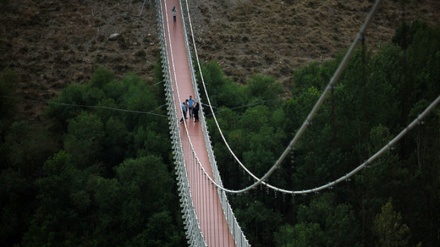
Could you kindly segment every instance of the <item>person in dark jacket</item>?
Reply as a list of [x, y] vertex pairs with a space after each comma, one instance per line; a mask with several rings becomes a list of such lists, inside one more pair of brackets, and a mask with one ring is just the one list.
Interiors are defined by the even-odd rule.
[[173, 21], [176, 22], [176, 8], [174, 5], [172, 9]]
[[199, 121], [199, 108], [200, 110], [199, 103], [197, 102], [195, 102], [193, 106], [193, 115], [196, 123], [197, 122]]

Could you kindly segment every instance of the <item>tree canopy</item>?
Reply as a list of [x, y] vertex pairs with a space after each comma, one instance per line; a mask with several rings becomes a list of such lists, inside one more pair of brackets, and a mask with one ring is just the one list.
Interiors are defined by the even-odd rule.
[[[163, 89], [132, 74], [121, 76], [105, 68], [97, 68], [89, 82], [82, 84], [73, 82], [51, 101], [40, 121], [24, 119], [16, 111], [17, 96], [14, 87], [17, 76], [13, 71], [1, 71], [0, 86], [3, 96], [0, 100], [0, 246], [182, 246], [186, 245], [174, 178], [172, 154], [169, 136]], [[252, 246], [418, 246], [439, 247], [440, 215], [440, 111], [437, 107], [430, 115], [385, 154], [351, 179], [325, 192], [305, 196], [281, 194], [261, 186], [245, 194], [228, 196], [239, 222]], [[440, 29], [417, 21], [399, 28], [393, 40], [376, 51], [369, 51], [367, 45], [359, 49], [330, 95], [290, 155], [267, 181], [273, 185], [290, 190], [302, 190], [325, 184], [346, 174], [373, 154], [399, 132], [440, 94]], [[341, 60], [340, 55], [333, 60], [309, 64], [295, 71], [292, 88], [288, 92], [272, 77], [259, 74], [252, 76], [245, 84], [238, 84], [226, 76], [215, 62], [206, 63], [201, 68], [210, 95], [202, 95], [202, 99], [209, 97], [226, 139], [240, 160], [257, 176], [262, 176], [274, 163], [305, 119]], [[247, 186], [254, 180], [244, 173], [227, 150], [208, 110], [204, 107], [217, 164], [225, 186], [233, 189]], [[156, 81], [162, 80], [159, 68], [156, 72]]]
[[89, 83], [81, 84], [72, 83], [50, 102], [45, 115], [47, 125], [43, 126], [31, 121], [11, 121], [11, 125], [5, 125], [1, 138], [1, 162], [0, 187], [2, 191], [0, 199], [2, 207], [1, 215], [0, 244], [4, 246], [152, 246], [182, 246], [185, 240], [177, 196], [173, 173], [170, 143], [162, 141], [169, 138], [166, 114], [160, 104], [164, 104], [158, 90], [131, 73], [118, 80], [112, 71], [98, 67]]
[[[231, 197], [231, 203], [253, 246], [436, 246], [440, 243], [435, 233], [439, 231], [440, 217], [437, 209], [440, 201], [440, 155], [440, 111], [437, 107], [424, 121], [379, 159], [346, 183], [334, 187], [332, 191], [309, 196], [284, 195], [262, 187], [244, 195]], [[281, 167], [267, 181], [286, 190], [301, 190], [323, 185], [343, 176], [359, 165], [385, 145], [423, 111], [440, 93], [440, 35], [439, 27], [431, 27], [418, 21], [398, 29], [392, 41], [374, 52], [368, 49], [368, 45], [359, 48], [325, 103]], [[213, 104], [221, 129], [233, 151], [249, 170], [260, 177], [271, 167], [305, 119], [326, 86], [342, 58], [338, 55], [335, 59], [320, 63], [314, 62], [294, 72], [293, 87], [286, 98], [273, 78], [257, 75], [236, 89], [232, 94], [241, 93], [242, 97], [221, 97], [221, 93], [215, 93]], [[208, 123], [220, 172], [227, 188], [245, 188], [254, 180], [246, 175], [228, 152], [211, 118]], [[225, 77], [216, 65], [206, 64], [201, 70], [209, 75], [205, 79], [209, 91], [220, 92], [231, 87], [229, 79]], [[398, 228], [394, 231], [386, 227], [398, 224]], [[275, 219], [282, 219], [278, 225], [274, 225]], [[262, 232], [271, 236], [261, 236]]]

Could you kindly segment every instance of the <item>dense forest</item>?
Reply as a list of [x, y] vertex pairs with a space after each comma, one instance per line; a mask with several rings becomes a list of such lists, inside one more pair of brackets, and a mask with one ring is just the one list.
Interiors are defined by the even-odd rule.
[[[293, 246], [297, 247], [318, 246], [440, 246], [440, 154], [440, 110], [438, 106], [434, 111], [403, 139], [377, 161], [348, 181], [322, 193], [300, 196], [284, 195], [262, 187], [247, 194], [235, 196], [231, 195], [231, 204], [252, 246]], [[417, 21], [398, 29], [392, 41], [376, 52], [369, 51], [367, 42], [360, 47], [329, 97], [286, 161], [269, 179], [268, 183], [289, 190], [303, 190], [323, 185], [343, 176], [358, 166], [386, 144], [422, 112], [440, 93], [440, 30]], [[265, 174], [274, 163], [301, 125], [326, 86], [343, 57], [334, 60], [310, 64], [296, 71], [293, 79], [295, 84], [287, 98], [276, 79], [262, 75], [256, 75], [244, 85], [240, 85], [225, 77], [217, 63], [205, 64], [203, 72], [212, 104], [216, 106], [215, 113], [230, 146], [247, 168], [260, 177]], [[230, 154], [219, 135], [213, 120], [209, 119], [209, 128], [214, 146], [218, 166], [226, 188], [244, 188], [252, 183], [253, 179], [242, 170]]]
[[[133, 74], [118, 76], [106, 68], [97, 68], [88, 84], [80, 84], [73, 82], [48, 104], [44, 113], [38, 121], [26, 120], [16, 107], [20, 99], [14, 89], [18, 74], [7, 70], [2, 71], [0, 77], [0, 206], [0, 246], [186, 246], [175, 181], [169, 135], [167, 114], [161, 84], [143, 81]], [[440, 245], [440, 110], [438, 106], [423, 122], [385, 155], [349, 181], [325, 192], [302, 196], [283, 195], [261, 187], [244, 195], [230, 195], [230, 200], [240, 223], [252, 246], [419, 246], [432, 247]], [[370, 51], [367, 44], [361, 46], [327, 101], [287, 160], [268, 180], [271, 184], [287, 189], [301, 190], [324, 184], [344, 175], [368, 158], [404, 128], [440, 93], [440, 29], [418, 22], [398, 28], [392, 41], [375, 52]], [[261, 177], [274, 162], [293, 136], [320, 95], [341, 60], [341, 56], [334, 60], [310, 64], [295, 71], [294, 86], [286, 96], [283, 86], [273, 77], [257, 74], [244, 84], [238, 84], [224, 75], [220, 66], [214, 62], [203, 64], [202, 70], [212, 104], [226, 138], [234, 151], [248, 168]], [[205, 105], [204, 115], [207, 119], [223, 183], [229, 188], [242, 188], [252, 182], [228, 153]], [[162, 81], [160, 64], [156, 64], [155, 82]]]
[[1, 79], [2, 91], [10, 96], [2, 98], [0, 159], [1, 163], [0, 192], [1, 215], [0, 246], [185, 246], [185, 239], [174, 178], [170, 142], [164, 140], [169, 140], [168, 121], [162, 96], [163, 88], [159, 85], [149, 85], [131, 73], [118, 80], [112, 71], [98, 67], [88, 84], [72, 83], [56, 98], [49, 103], [42, 122], [31, 122], [14, 118], [14, 104], [17, 99], [13, 93], [14, 73], [4, 70]]

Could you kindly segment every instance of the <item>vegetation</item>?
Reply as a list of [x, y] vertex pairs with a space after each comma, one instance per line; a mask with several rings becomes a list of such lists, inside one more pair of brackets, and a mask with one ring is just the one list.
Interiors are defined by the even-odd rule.
[[[173, 173], [173, 162], [168, 134], [167, 121], [161, 95], [164, 91], [150, 86], [131, 73], [118, 80], [112, 71], [98, 67], [88, 84], [70, 84], [49, 105], [43, 121], [36, 122], [22, 119], [17, 115], [14, 85], [17, 75], [10, 71], [0, 73], [0, 113], [0, 246], [186, 246]], [[325, 192], [306, 196], [294, 196], [277, 193], [262, 187], [242, 195], [229, 197], [240, 223], [252, 246], [421, 246], [428, 247], [439, 246], [440, 207], [440, 111], [437, 107], [424, 121], [386, 154], [352, 179]], [[289, 157], [267, 182], [288, 189], [300, 190], [322, 185], [346, 174], [373, 154], [399, 132], [440, 94], [440, 30], [418, 22], [398, 29], [392, 43], [373, 53], [360, 48], [328, 99]], [[274, 78], [256, 74], [243, 86], [226, 77], [217, 63], [204, 64], [203, 70], [211, 102], [226, 138], [236, 154], [253, 173], [260, 177], [269, 169], [300, 126], [340, 62], [340, 58], [320, 64], [313, 63], [295, 72], [295, 84], [288, 99], [282, 95], [282, 87]], [[205, 111], [221, 175], [227, 188], [242, 188], [252, 182], [228, 153], [205, 106]], [[161, 81], [160, 72], [156, 72], [156, 80]]]
[[[323, 193], [294, 197], [274, 192], [263, 187], [247, 194], [231, 198], [232, 205], [247, 237], [254, 246], [438, 246], [440, 242], [437, 235], [439, 230], [440, 174], [440, 112], [438, 108], [387, 153], [349, 181]], [[414, 22], [409, 26], [404, 26], [397, 31], [392, 44], [384, 46], [375, 53], [370, 52], [366, 45], [358, 50], [347, 69], [327, 100], [284, 164], [270, 177], [269, 182], [282, 188], [294, 190], [308, 189], [325, 184], [345, 175], [376, 152], [397, 134], [440, 94], [440, 30], [419, 22]], [[255, 174], [261, 177], [274, 163], [302, 123], [327, 84], [340, 62], [341, 57], [335, 60], [311, 64], [295, 72], [295, 85], [288, 99], [283, 99], [277, 82], [273, 79], [258, 75], [242, 86], [229, 80], [214, 63], [207, 64], [202, 68], [219, 123], [230, 145], [241, 161]], [[227, 188], [244, 188], [254, 180], [245, 174], [223, 144], [212, 119], [208, 120], [218, 166]]]
[[[184, 231], [180, 213], [173, 173], [173, 162], [170, 157], [170, 143], [162, 141], [168, 138], [167, 118], [160, 105], [164, 103], [156, 89], [142, 81], [136, 75], [127, 75], [121, 80], [116, 80], [113, 72], [100, 67], [94, 74], [90, 82], [83, 85], [73, 83], [62, 91], [61, 95], [51, 102], [47, 110], [47, 125], [21, 120], [11, 121], [12, 115], [2, 114], [2, 124], [0, 156], [1, 161], [0, 188], [1, 219], [0, 236], [0, 245], [5, 246], [179, 246], [185, 245]], [[4, 113], [11, 105], [10, 97], [4, 97], [1, 109]], [[1, 86], [10, 84], [12, 76], [8, 72], [2, 77]]]

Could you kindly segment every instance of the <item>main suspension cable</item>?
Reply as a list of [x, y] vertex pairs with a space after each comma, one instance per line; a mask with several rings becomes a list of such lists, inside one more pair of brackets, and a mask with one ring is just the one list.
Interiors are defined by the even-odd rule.
[[[420, 119], [424, 117], [438, 104], [439, 98], [432, 102], [430, 106], [411, 124], [385, 146], [374, 155], [351, 172], [328, 184], [307, 190], [295, 191], [281, 189], [264, 182], [283, 161], [287, 155], [302, 135], [313, 119], [319, 109], [332, 89], [346, 67], [356, 48], [360, 41], [364, 42], [364, 34], [373, 17], [376, 12], [381, 1], [377, 0], [373, 6], [363, 25], [362, 25], [356, 38], [351, 45], [340, 65], [336, 71], [322, 94], [311, 111], [299, 130], [276, 162], [263, 177], [259, 178], [247, 169], [237, 157], [228, 144], [219, 125], [207, 92], [202, 72], [195, 42], [191, 19], [189, 11], [188, 3], [186, 3], [191, 33], [194, 49], [203, 87], [208, 101], [208, 105], [210, 109], [217, 127], [223, 140], [229, 151], [244, 170], [257, 181], [253, 184], [241, 190], [228, 190], [219, 185], [219, 189], [232, 193], [242, 193], [254, 188], [261, 183], [270, 188], [284, 193], [295, 194], [303, 194], [318, 191], [332, 186], [335, 184], [345, 180], [359, 171], [368, 164], [383, 154], [387, 147], [394, 144], [396, 142], [412, 128]], [[207, 173], [208, 178], [214, 183]]]

